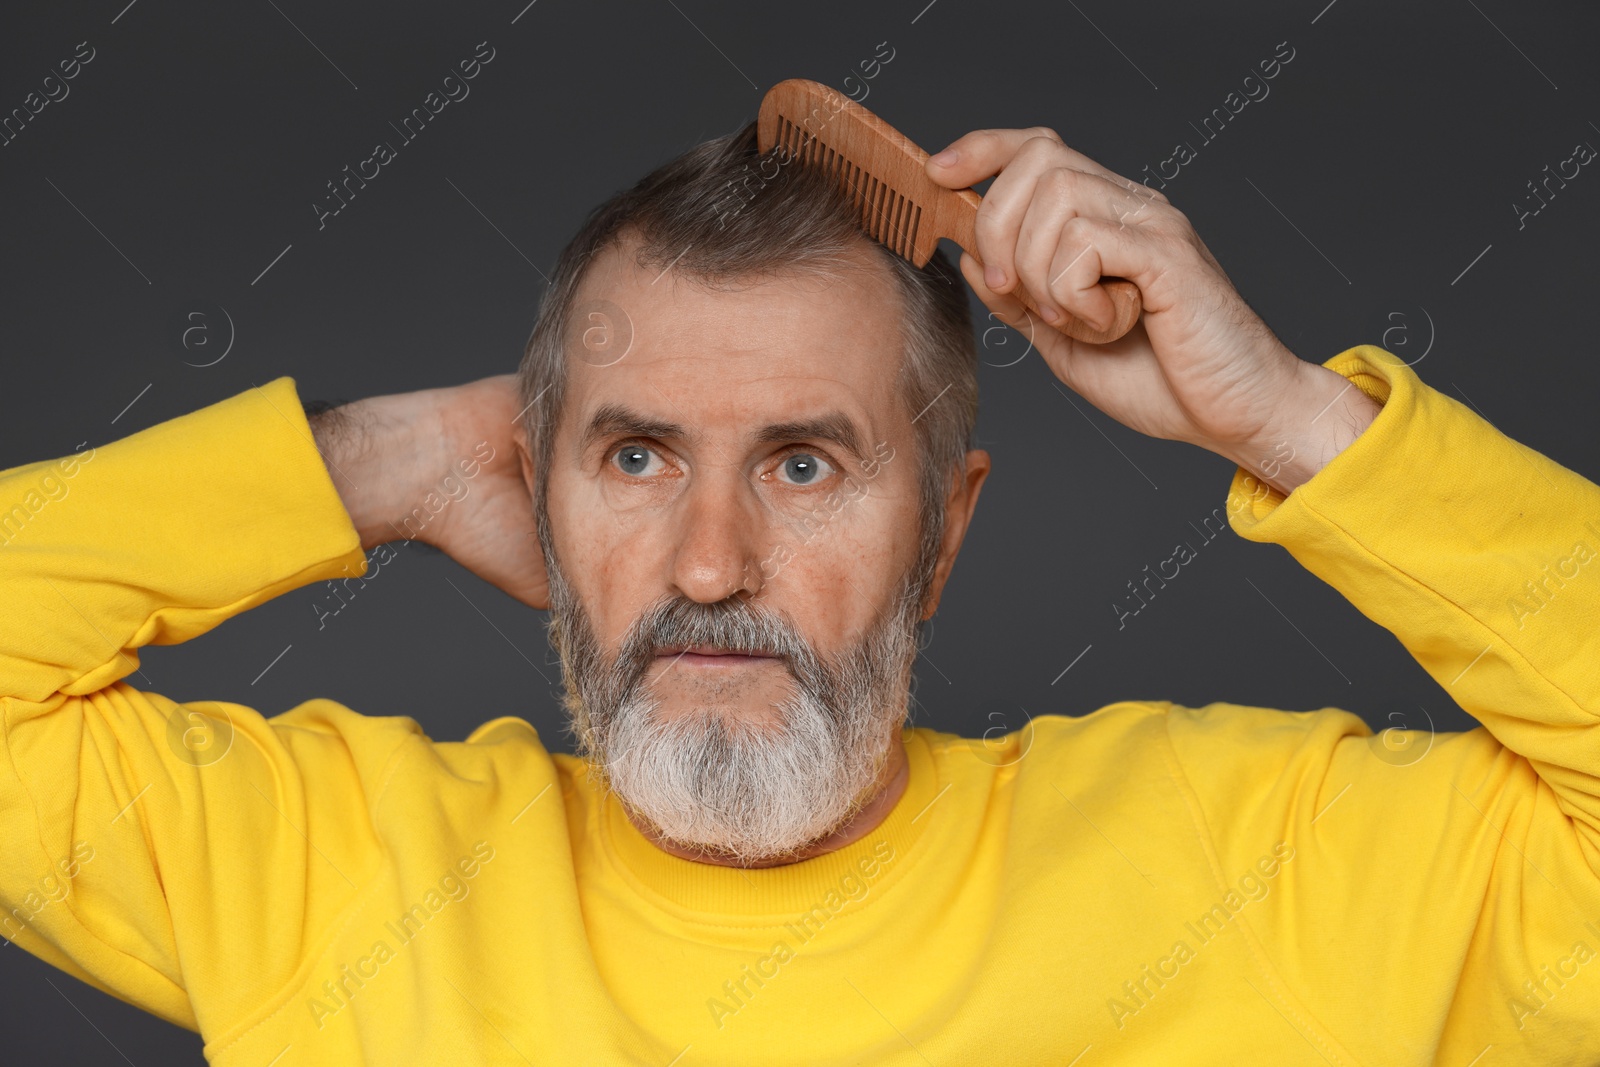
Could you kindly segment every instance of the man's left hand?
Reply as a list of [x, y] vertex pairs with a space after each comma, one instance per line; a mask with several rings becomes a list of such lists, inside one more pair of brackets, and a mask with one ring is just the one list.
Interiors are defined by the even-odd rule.
[[[958, 157], [946, 166], [931, 158], [925, 170], [938, 185], [961, 189], [993, 176], [977, 215], [978, 261], [964, 251], [959, 264], [969, 284], [998, 318], [1027, 335], [1060, 380], [1118, 421], [1154, 437], [1191, 442], [1232, 460], [1286, 494], [1317, 472], [1370, 423], [1380, 407], [1341, 375], [1300, 359], [1285, 347], [1245, 302], [1185, 216], [1160, 193], [1113, 172], [1065, 145], [1048, 127], [972, 131], [948, 146]], [[1126, 336], [1101, 346], [1078, 341], [1048, 324], [1065, 322], [1061, 310], [1100, 328], [1109, 323], [1113, 304], [1100, 283], [1102, 276], [1125, 278], [1139, 287], [1144, 305], [1141, 319]], [[1040, 304], [1045, 323], [1028, 314], [1013, 292], [1019, 284]]]

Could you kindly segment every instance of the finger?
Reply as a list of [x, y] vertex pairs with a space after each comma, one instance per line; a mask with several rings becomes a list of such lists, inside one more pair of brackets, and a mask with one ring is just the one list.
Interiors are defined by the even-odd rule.
[[[1020, 216], [1013, 255], [1019, 284], [1034, 298], [1045, 321], [1054, 324], [1060, 323], [1061, 305], [1053, 294], [1054, 281], [1067, 263], [1057, 255], [1063, 244], [1063, 230], [1076, 218], [1083, 216], [1099, 218], [1118, 216], [1119, 225], [1126, 225], [1133, 212], [1119, 207], [1117, 200], [1125, 199], [1119, 189], [1105, 178], [1063, 167], [1051, 169], [1038, 177]], [[1002, 210], [1010, 212], [1009, 202]]]
[[[1082, 241], [1069, 247], [1063, 233], [1080, 217], [1115, 222], [1117, 230], [1125, 234], [1131, 229], [1154, 229], [1172, 221], [1177, 212], [1168, 205], [1152, 205], [1143, 198], [1136, 202], [1110, 180], [1068, 168], [1056, 168], [1039, 177], [1022, 219], [1015, 254], [1020, 285], [1038, 304], [1043, 319], [1055, 326], [1061, 322], [1050, 313], [1060, 311], [1062, 273], [1070, 267], [1078, 272], [1069, 277], [1080, 279], [1095, 259], [1079, 260], [1079, 256], [1088, 254], [1088, 245]], [[1071, 307], [1066, 310], [1104, 328], [1110, 323], [1097, 312], [1114, 315], [1114, 305], [1101, 287], [1085, 291], [1083, 284], [1095, 286], [1099, 278], [1092, 278], [1086, 283], [1080, 282], [1076, 291], [1084, 312]]]
[[[995, 175], [1013, 159], [1023, 143], [1034, 137], [1042, 137], [1055, 142], [1059, 165], [1066, 166], [1102, 177], [1131, 192], [1164, 203], [1169, 202], [1163, 194], [1117, 173], [1084, 154], [1066, 145], [1056, 131], [1045, 125], [1019, 129], [986, 129], [969, 132], [929, 159], [924, 171], [938, 184], [950, 188], [965, 188]], [[954, 153], [953, 161], [945, 162], [943, 158], [945, 152]]]
[[[1074, 213], [1107, 213], [1134, 224], [1152, 217], [1153, 196], [1158, 195], [1121, 177], [1061, 144], [1047, 128], [1037, 127], [1030, 130], [979, 131], [966, 137], [982, 151], [994, 151], [1007, 156], [1002, 169], [982, 198], [975, 223], [976, 254], [985, 265], [985, 281], [994, 292], [1012, 292], [1018, 283], [1016, 260], [1019, 241], [1029, 240], [1024, 225], [1034, 200], [1044, 196], [1050, 203], [1065, 203], [1075, 209], [1059, 216], [1062, 223]], [[1069, 164], [1079, 159], [1093, 170], [1081, 170]], [[1039, 254], [1046, 258], [1053, 252], [1054, 232], [1050, 234], [1051, 248]], [[1039, 184], [1047, 175], [1055, 184], [1048, 186]], [[1168, 209], [1163, 199], [1155, 210]], [[1132, 193], [1130, 186], [1146, 195]]]
[[1157, 275], [1173, 267], [1174, 248], [1163, 237], [1148, 229], [1121, 226], [1113, 220], [1076, 215], [1058, 231], [1058, 240], [1052, 258], [1037, 282], [1031, 282], [1025, 273], [1024, 284], [1041, 305], [1048, 302], [1098, 329], [1109, 329], [1117, 308], [1100, 282], [1106, 276], [1128, 279], [1140, 287], [1145, 311], [1160, 311], [1160, 306], [1152, 306], [1149, 284]]
[[989, 287], [996, 292], [1010, 292], [1017, 283], [1016, 256], [1029, 206], [1039, 194], [1040, 178], [1059, 169], [1059, 143], [1044, 137], [1033, 137], [1022, 143], [1004, 170], [996, 177], [979, 204], [974, 229], [977, 248], [970, 250], [985, 264], [985, 278]]
[[[1032, 297], [1045, 321], [1054, 325], [1062, 322], [1063, 301], [1056, 294], [1055, 286], [1063, 270], [1089, 251], [1086, 242], [1067, 250], [1064, 232], [1074, 219], [1081, 217], [1101, 217], [1110, 206], [1106, 194], [1116, 194], [1116, 189], [1103, 178], [1067, 168], [1055, 168], [1039, 176], [1021, 215], [1014, 254], [1016, 273], [1021, 286]], [[1093, 324], [1101, 323], [1096, 310], [1086, 315], [1076, 309], [1068, 310]], [[1090, 295], [1081, 301], [1085, 309], [1098, 302]], [[1070, 254], [1074, 259], [1064, 259], [1062, 254]]]
[[953, 188], [964, 188], [995, 175], [1010, 163], [1024, 143], [1031, 139], [1042, 137], [1064, 148], [1058, 135], [1048, 127], [1039, 126], [1021, 129], [983, 129], [969, 132], [929, 159], [924, 171], [939, 184]]
[[988, 287], [983, 276], [983, 268], [975, 257], [963, 250], [959, 259], [959, 266], [963, 275], [981, 301], [1006, 325], [1023, 332], [1030, 337], [1039, 332], [1028, 311], [1018, 298], [1012, 295], [997, 293]]
[[[1054, 143], [1059, 165], [1071, 166], [1125, 184], [1129, 181], [1084, 154], [1066, 145], [1056, 131], [1046, 125], [1020, 129], [983, 129], [967, 133], [930, 158], [925, 169], [929, 176], [940, 185], [955, 188], [970, 186], [997, 174], [1013, 159], [1024, 143], [1037, 137]], [[951, 153], [953, 158], [947, 160], [945, 153]]]

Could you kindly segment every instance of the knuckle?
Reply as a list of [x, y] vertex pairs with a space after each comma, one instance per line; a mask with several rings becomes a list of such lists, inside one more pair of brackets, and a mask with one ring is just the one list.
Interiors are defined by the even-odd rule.
[[1170, 206], [1170, 202], [1166, 196], [1158, 191], [1144, 186], [1137, 182], [1129, 181], [1125, 187], [1126, 191], [1143, 204], [1165, 207]]
[[1108, 202], [1111, 206], [1110, 214], [1126, 221], [1148, 222], [1154, 218], [1153, 214], [1166, 207], [1165, 199], [1158, 193], [1128, 179], [1117, 179], [1117, 191], [1108, 196]]
[[1070, 203], [1080, 195], [1083, 173], [1067, 166], [1057, 166], [1049, 169], [1040, 176], [1039, 185], [1059, 202]]
[[986, 128], [973, 131], [967, 135], [981, 151], [988, 152], [992, 151], [999, 147], [1003, 142], [1005, 131], [993, 128]]
[[1040, 136], [1030, 136], [1022, 143], [1018, 150], [1018, 156], [1025, 156], [1046, 160], [1057, 158], [1063, 146], [1058, 140]]
[[1197, 256], [1198, 250], [1194, 244], [1184, 233], [1167, 230], [1153, 230], [1152, 233], [1156, 244], [1163, 258], [1178, 259], [1187, 256]]
[[1170, 223], [1186, 231], [1192, 231], [1193, 227], [1187, 215], [1176, 207], [1166, 203], [1162, 214]]
[[1175, 209], [1167, 207], [1157, 214], [1152, 221], [1150, 228], [1161, 235], [1185, 243], [1192, 243], [1196, 235], [1193, 227], [1187, 217]]
[[1062, 229], [1063, 236], [1070, 238], [1075, 242], [1090, 243], [1102, 230], [1102, 220], [1090, 216], [1076, 215], [1066, 221]]
[[1169, 208], [1174, 205], [1168, 198], [1152, 189], [1145, 189], [1137, 184], [1128, 188], [1128, 192], [1139, 198], [1139, 202], [1154, 208]]
[[984, 210], [989, 207], [990, 202], [986, 199], [981, 205], [974, 223], [975, 233], [980, 243], [996, 242], [1005, 230], [1005, 220], [997, 209]]

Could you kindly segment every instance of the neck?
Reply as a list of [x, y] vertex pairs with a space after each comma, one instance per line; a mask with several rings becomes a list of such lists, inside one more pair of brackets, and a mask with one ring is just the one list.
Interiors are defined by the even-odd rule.
[[843, 848], [869, 834], [884, 821], [904, 793], [909, 780], [909, 766], [897, 728], [888, 747], [888, 757], [870, 789], [870, 799], [852, 816], [831, 833], [796, 852], [768, 860], [741, 861], [673, 841], [662, 836], [652, 827], [642, 822], [624, 806], [629, 821], [650, 841], [665, 852], [692, 861], [729, 867], [762, 868], [787, 865]]

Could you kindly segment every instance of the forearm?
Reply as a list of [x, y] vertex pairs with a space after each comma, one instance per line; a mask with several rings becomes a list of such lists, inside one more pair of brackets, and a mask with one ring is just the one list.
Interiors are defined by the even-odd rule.
[[361, 562], [355, 538], [321, 460], [312, 447], [291, 379], [281, 378], [72, 458], [0, 471], [0, 501], [17, 501], [24, 510], [11, 509], [10, 543], [0, 548], [0, 583], [7, 610], [0, 613], [0, 695], [45, 706], [56, 693], [82, 694], [98, 690], [137, 670], [139, 646], [186, 641], [264, 600]]
[[1527, 758], [1558, 796], [1563, 813], [1582, 822], [1588, 842], [1600, 851], [1600, 682], [1591, 667], [1600, 657], [1600, 582], [1590, 573], [1600, 555], [1600, 486], [1502, 434], [1466, 406], [1427, 386], [1397, 357], [1373, 346], [1358, 346], [1329, 361], [1360, 390], [1383, 398], [1380, 414], [1322, 473], [1283, 498], [1259, 493], [1260, 479], [1236, 472], [1227, 503], [1231, 526], [1247, 540], [1280, 544], [1366, 616], [1394, 634], [1459, 707], [1484, 724], [1505, 747]]

